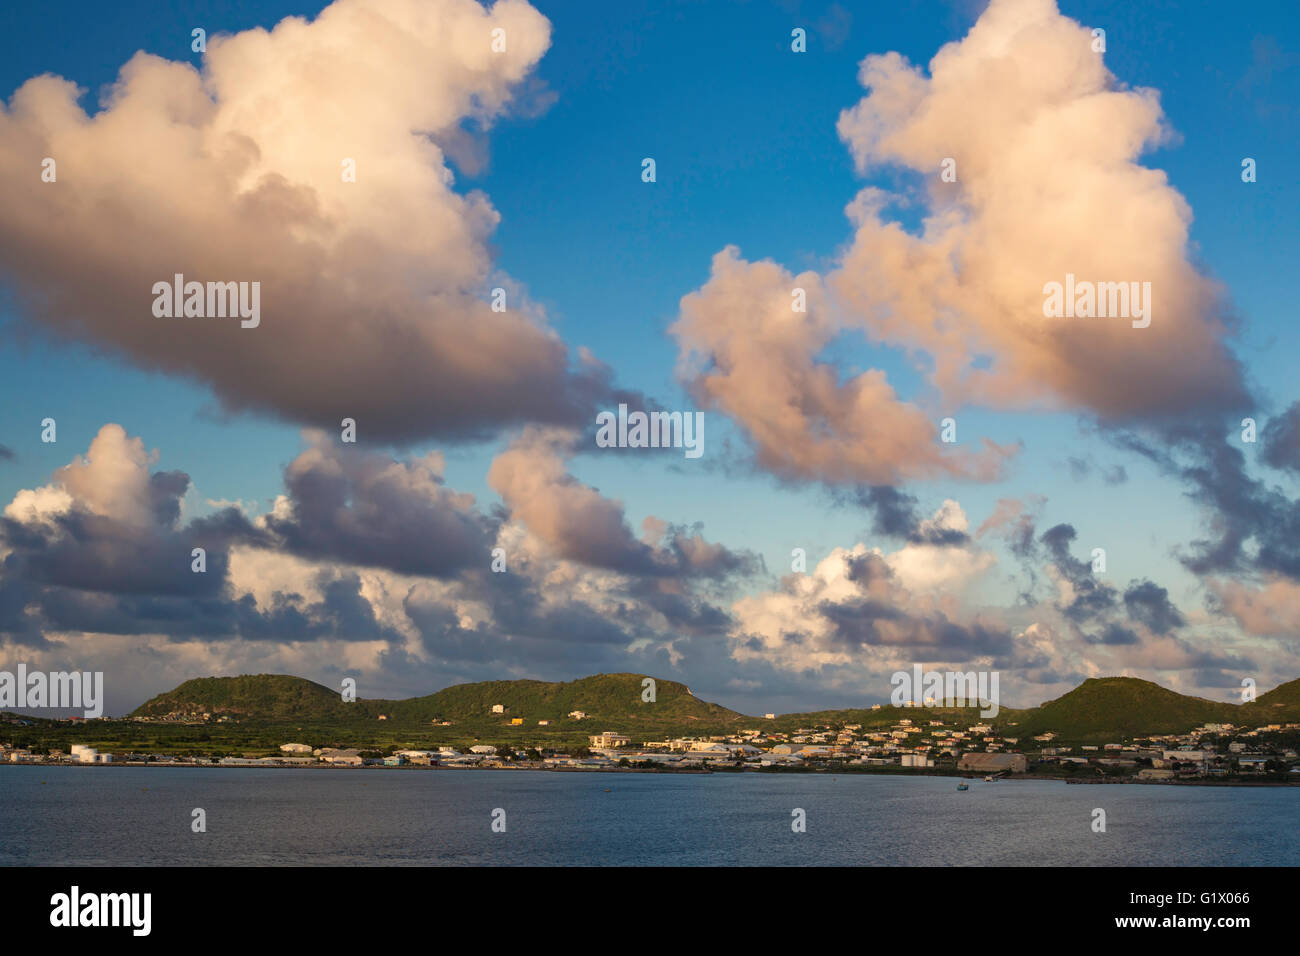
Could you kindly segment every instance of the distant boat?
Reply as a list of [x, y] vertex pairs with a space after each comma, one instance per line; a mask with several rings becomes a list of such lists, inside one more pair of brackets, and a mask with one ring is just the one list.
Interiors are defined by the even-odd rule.
[[984, 779], [985, 782], [992, 782], [996, 779], [991, 775], [987, 775]]
[[964, 780], [958, 784], [957, 789], [959, 791], [966, 791], [969, 789], [969, 785]]

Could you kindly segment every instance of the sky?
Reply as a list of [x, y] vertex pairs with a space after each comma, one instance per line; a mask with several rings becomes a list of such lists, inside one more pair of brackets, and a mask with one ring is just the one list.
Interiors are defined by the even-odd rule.
[[[0, 657], [5, 668], [103, 670], [110, 713], [197, 676], [289, 672], [373, 697], [407, 697], [465, 681], [633, 671], [686, 682], [698, 696], [753, 714], [884, 702], [899, 669], [998, 670], [1004, 706], [1034, 706], [1094, 676], [1131, 675], [1220, 701], [1300, 677], [1300, 419], [1290, 266], [1299, 257], [1300, 28], [1288, 3], [1261, 3], [1228, 16], [1219, 4], [1062, 1], [547, 3], [417, 0], [150, 4], [13, 6], [0, 13], [0, 182]], [[619, 406], [703, 415], [703, 450], [599, 446], [596, 417]], [[1045, 316], [1047, 284], [1080, 281], [1150, 283], [1150, 325], [1125, 316]], [[258, 282], [260, 317], [159, 316], [154, 283]]]

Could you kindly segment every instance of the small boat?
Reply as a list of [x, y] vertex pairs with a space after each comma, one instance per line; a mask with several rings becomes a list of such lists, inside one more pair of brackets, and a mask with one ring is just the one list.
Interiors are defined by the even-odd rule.
[[969, 785], [964, 780], [958, 784], [957, 789], [959, 791], [965, 791], [969, 790]]
[[985, 782], [994, 782], [995, 778], [991, 775], [987, 775], [984, 779]]

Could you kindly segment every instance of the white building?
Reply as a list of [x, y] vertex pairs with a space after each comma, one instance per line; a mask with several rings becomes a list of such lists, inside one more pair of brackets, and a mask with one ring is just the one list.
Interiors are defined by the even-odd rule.
[[633, 761], [651, 762], [652, 763], [670, 765], [681, 761], [681, 756], [676, 754], [668, 754], [649, 752], [640, 752], [638, 753], [621, 754], [620, 756], [626, 756]]
[[587, 717], [586, 713], [580, 710], [577, 710], [569, 712], [568, 717], [573, 719], [580, 720], [584, 719]]
[[1163, 753], [1163, 759], [1172, 761], [1204, 763], [1210, 757], [1205, 751], [1181, 750], [1165, 750]]
[[802, 763], [802, 759], [796, 755], [789, 754], [767, 753], [760, 758], [760, 766], [798, 765]]
[[495, 714], [503, 714], [505, 709], [503, 704], [494, 704], [491, 708], [491, 712]]
[[612, 732], [607, 731], [598, 735], [594, 735], [589, 738], [592, 748], [615, 748], [630, 745], [630, 738], [626, 736]]
[[[721, 743], [711, 742], [701, 742], [691, 747], [690, 753], [692, 757], [706, 758], [735, 759], [733, 748]], [[757, 748], [750, 748], [757, 752]]]
[[439, 757], [439, 763], [443, 766], [471, 766], [476, 765], [485, 759], [485, 754], [457, 754], [453, 756], [443, 755]]
[[332, 764], [360, 766], [363, 762], [358, 749], [323, 748], [319, 754], [321, 762]]
[[83, 745], [72, 745], [70, 749], [72, 757], [80, 763], [96, 763], [97, 753], [96, 749]]
[[288, 743], [280, 745], [280, 749], [283, 753], [306, 754], [311, 754], [313, 749], [310, 745], [298, 743]]

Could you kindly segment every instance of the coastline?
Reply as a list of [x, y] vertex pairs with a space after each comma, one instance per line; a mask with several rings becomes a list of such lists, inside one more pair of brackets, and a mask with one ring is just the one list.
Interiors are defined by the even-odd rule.
[[[860, 776], [919, 778], [932, 777], [984, 782], [982, 774], [888, 770], [884, 769], [804, 768], [712, 768], [552, 767], [538, 765], [492, 766], [438, 766], [408, 765], [397, 767], [371, 766], [338, 766], [323, 764], [287, 765], [264, 764], [223, 765], [217, 764], [133, 762], [122, 761], [108, 764], [59, 763], [55, 764], [17, 763], [8, 766], [42, 769], [61, 767], [91, 770], [139, 769], [266, 770], [296, 770], [354, 772], [394, 771], [403, 772], [434, 771], [534, 771], [560, 773], [693, 775], [744, 774]], [[1300, 781], [1183, 779], [1159, 780], [1128, 778], [1074, 778], [1020, 774], [995, 778], [997, 782], [1056, 782], [1074, 785], [1133, 785], [1235, 787], [1247, 788], [1270, 787], [1300, 787]]]

